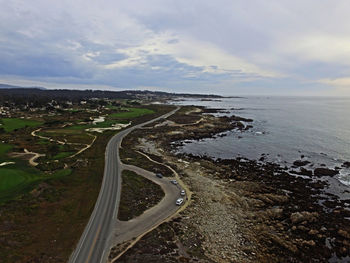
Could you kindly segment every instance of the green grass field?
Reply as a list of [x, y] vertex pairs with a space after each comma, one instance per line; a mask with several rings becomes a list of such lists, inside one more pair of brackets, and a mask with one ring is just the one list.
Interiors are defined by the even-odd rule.
[[82, 131], [82, 129], [75, 128], [71, 128], [72, 126], [69, 127], [61, 129], [55, 129], [45, 130], [38, 133], [38, 135], [54, 139], [55, 140], [60, 140], [62, 141], [66, 140], [70, 143], [84, 143], [82, 144], [90, 143], [92, 139], [92, 137], [88, 135], [85, 131]]
[[35, 127], [41, 125], [42, 123], [38, 121], [25, 119], [15, 118], [4, 118], [0, 120], [1, 121], [3, 125], [1, 126], [0, 127], [3, 127], [6, 132], [10, 132], [16, 129], [20, 129], [26, 127], [26, 126], [31, 127]]
[[73, 171], [70, 169], [63, 169], [56, 172], [49, 176], [46, 176], [36, 170], [32, 168], [28, 168], [15, 165], [10, 165], [5, 167], [0, 167], [0, 203], [13, 198], [20, 194], [30, 191], [34, 186], [36, 184], [42, 181], [49, 180], [53, 180], [61, 177], [68, 176]]
[[33, 179], [38, 178], [33, 174], [29, 173], [25, 171], [14, 168], [7, 168], [3, 167], [5, 168], [0, 168], [0, 191], [8, 190], [16, 186], [23, 184], [23, 183], [32, 181]]
[[0, 143], [0, 157], [1, 157], [10, 150], [12, 149], [12, 146], [8, 144]]
[[32, 169], [23, 169], [17, 168], [14, 164], [9, 166], [3, 167], [0, 168], [0, 202], [4, 201], [13, 197], [23, 192], [27, 188], [29, 188], [31, 184], [41, 179], [42, 177], [39, 173]]
[[73, 152], [61, 152], [52, 157], [52, 159], [62, 159], [70, 156], [75, 153]]
[[149, 109], [143, 108], [127, 108], [128, 111], [123, 112], [115, 113], [109, 115], [110, 117], [120, 119], [124, 119], [135, 118], [143, 115], [150, 114], [154, 113], [154, 111]]
[[[149, 109], [143, 108], [125, 108], [126, 111], [115, 113], [110, 114], [107, 119], [103, 122], [98, 123], [95, 125], [89, 124], [91, 125], [74, 125], [64, 128], [67, 130], [81, 130], [89, 128], [107, 128], [117, 123], [121, 123], [124, 124], [128, 123], [128, 119], [132, 119], [143, 115], [150, 114], [154, 113], [154, 111]], [[115, 120], [118, 119], [118, 121]]]
[[58, 177], [61, 177], [70, 175], [72, 173], [72, 169], [64, 169], [60, 170], [54, 173], [51, 177], [54, 179]]

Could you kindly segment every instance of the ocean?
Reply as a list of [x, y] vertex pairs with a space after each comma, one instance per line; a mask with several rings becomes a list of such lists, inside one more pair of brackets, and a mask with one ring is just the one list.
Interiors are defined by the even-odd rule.
[[186, 99], [172, 103], [179, 105], [190, 105], [205, 106], [209, 108], [219, 108], [224, 110], [220, 115], [235, 115], [253, 119], [253, 128], [243, 132], [236, 130], [225, 133], [224, 137], [219, 136], [198, 141], [187, 141], [177, 151], [197, 155], [205, 155], [215, 158], [232, 158], [241, 157], [258, 160], [264, 155], [266, 161], [277, 163], [283, 166], [291, 167], [293, 162], [301, 159], [311, 161], [305, 168], [311, 169], [324, 166], [331, 168], [340, 167], [340, 174], [334, 177], [344, 185], [350, 186], [350, 169], [341, 166], [346, 161], [350, 161], [350, 98], [331, 97], [327, 98], [321, 97], [246, 97], [242, 98], [226, 98], [214, 100]]

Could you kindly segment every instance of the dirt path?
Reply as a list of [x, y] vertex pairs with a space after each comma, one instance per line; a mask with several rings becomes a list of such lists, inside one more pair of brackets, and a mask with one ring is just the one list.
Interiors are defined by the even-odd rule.
[[31, 134], [33, 137], [37, 137], [41, 139], [49, 140], [51, 142], [58, 142], [56, 143], [63, 145], [67, 143], [62, 141], [52, 139], [52, 138], [39, 135], [38, 135], [35, 133], [41, 131], [42, 128], [39, 128], [39, 129], [32, 131]]
[[42, 135], [37, 135], [36, 132], [38, 132], [42, 129], [40, 128], [38, 129], [33, 131], [31, 134], [33, 137], [37, 137], [43, 139], [48, 140], [51, 142], [55, 142], [62, 145], [68, 144], [66, 145], [83, 145], [85, 146], [76, 153], [68, 157], [71, 158], [72, 158], [78, 155], [86, 150], [92, 146], [95, 141], [97, 137], [97, 136], [87, 133], [87, 135], [94, 137], [91, 143], [89, 144], [76, 143], [66, 142], [58, 140], [55, 140], [49, 137], [41, 136]]
[[89, 134], [87, 135], [92, 136], [94, 137], [91, 143], [86, 145], [85, 147], [80, 150], [76, 153], [70, 156], [69, 157], [69, 158], [76, 157], [74, 156], [78, 155], [86, 150], [92, 146], [95, 141], [97, 137], [97, 136]]
[[193, 109], [188, 111], [184, 114], [188, 115], [192, 113], [200, 113], [202, 110], [199, 108], [195, 108]]
[[[32, 166], [37, 166], [38, 164], [38, 163], [34, 161], [39, 158], [45, 156], [45, 154], [41, 154], [34, 152], [29, 151], [26, 149], [24, 149], [24, 152], [14, 152], [10, 153], [11, 156], [16, 157], [22, 157], [24, 159], [28, 159], [29, 164]], [[29, 156], [31, 157], [28, 157]]]

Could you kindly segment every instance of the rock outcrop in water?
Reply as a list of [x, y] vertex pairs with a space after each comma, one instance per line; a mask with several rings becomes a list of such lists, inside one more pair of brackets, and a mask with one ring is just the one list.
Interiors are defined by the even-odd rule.
[[299, 167], [305, 166], [306, 165], [310, 163], [309, 161], [305, 160], [297, 160], [293, 162], [293, 165]]
[[339, 171], [331, 169], [325, 168], [316, 168], [314, 171], [314, 175], [319, 177], [324, 176], [334, 176], [338, 174], [339, 172]]
[[346, 168], [350, 168], [350, 162], [349, 161], [345, 161], [347, 162], [344, 162], [342, 166]]

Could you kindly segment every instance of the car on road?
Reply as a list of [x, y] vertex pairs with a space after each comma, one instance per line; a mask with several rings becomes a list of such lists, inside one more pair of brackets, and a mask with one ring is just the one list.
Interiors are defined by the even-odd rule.
[[171, 180], [170, 182], [175, 185], [177, 185], [179, 183], [175, 180]]
[[176, 205], [180, 206], [182, 204], [184, 200], [183, 198], [178, 198], [176, 201]]
[[181, 196], [185, 196], [186, 194], [185, 190], [182, 189], [180, 193]]
[[164, 176], [160, 173], [156, 173], [156, 175], [158, 178], [162, 178]]

